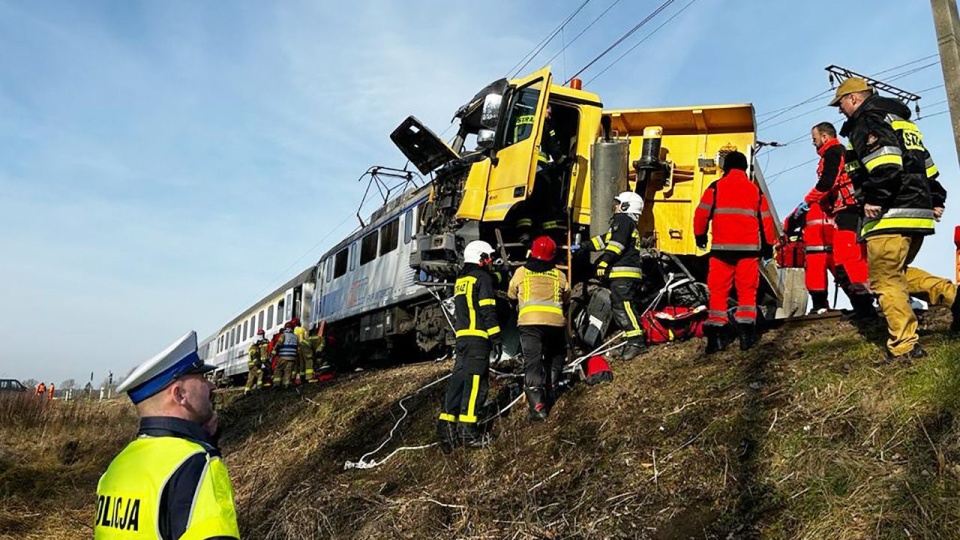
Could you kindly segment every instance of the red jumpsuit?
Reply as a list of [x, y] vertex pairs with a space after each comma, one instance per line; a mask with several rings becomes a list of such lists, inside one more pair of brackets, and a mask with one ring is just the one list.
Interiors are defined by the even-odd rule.
[[827, 274], [828, 270], [837, 279], [832, 250], [835, 233], [835, 227], [833, 219], [823, 211], [819, 203], [813, 202], [805, 215], [805, 221], [803, 231], [803, 238], [805, 246], [805, 285], [813, 300], [813, 310], [828, 309], [828, 289]]
[[708, 319], [705, 325], [721, 327], [728, 323], [727, 305], [731, 287], [736, 286], [738, 303], [734, 318], [738, 323], [755, 324], [757, 313], [756, 300], [759, 283], [759, 259], [762, 245], [772, 246], [775, 242], [775, 230], [768, 204], [756, 184], [751, 181], [742, 170], [733, 169], [706, 189], [695, 212], [694, 219], [694, 234], [701, 237], [706, 235], [712, 221], [712, 241], [707, 282], [710, 293]]
[[818, 203], [826, 215], [833, 219], [835, 224], [832, 239], [830, 243], [836, 281], [850, 299], [855, 310], [873, 311], [873, 299], [868, 284], [868, 271], [864, 244], [858, 242], [859, 212], [855, 197], [850, 168], [856, 166], [858, 162], [847, 163], [844, 148], [837, 139], [832, 139], [818, 149], [818, 153], [821, 157], [817, 171], [818, 181], [816, 185], [806, 196], [804, 200], [813, 207], [813, 203]]

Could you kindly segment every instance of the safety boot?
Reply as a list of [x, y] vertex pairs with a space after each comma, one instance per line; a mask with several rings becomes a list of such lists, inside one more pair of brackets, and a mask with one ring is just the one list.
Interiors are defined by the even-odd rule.
[[524, 392], [527, 400], [529, 412], [528, 419], [531, 422], [544, 422], [548, 416], [548, 409], [544, 399], [544, 393], [542, 388], [536, 387], [525, 387]]
[[878, 319], [878, 314], [873, 301], [873, 297], [868, 294], [856, 294], [851, 297], [851, 303], [853, 310], [852, 315], [848, 318], [855, 321], [867, 322]]
[[646, 351], [647, 347], [644, 338], [629, 341], [622, 351], [620, 360], [630, 360]]
[[438, 420], [437, 427], [437, 437], [439, 441], [442, 453], [449, 453], [455, 448], [460, 446], [460, 440], [457, 433], [456, 423], [445, 420]]
[[746, 351], [753, 347], [759, 340], [756, 330], [756, 327], [754, 323], [737, 323], [739, 334], [739, 346], [741, 351]]
[[913, 360], [920, 359], [926, 357], [927, 353], [918, 343], [909, 352], [899, 355], [894, 355], [889, 351], [887, 351], [887, 364], [911, 364]]
[[723, 335], [723, 327], [720, 327], [712, 325], [704, 325], [703, 332], [707, 340], [705, 354], [709, 355], [725, 350], [726, 344]]
[[457, 424], [457, 428], [460, 444], [465, 447], [475, 449], [484, 448], [490, 445], [491, 441], [489, 434], [482, 432], [476, 423], [465, 423], [461, 422]]

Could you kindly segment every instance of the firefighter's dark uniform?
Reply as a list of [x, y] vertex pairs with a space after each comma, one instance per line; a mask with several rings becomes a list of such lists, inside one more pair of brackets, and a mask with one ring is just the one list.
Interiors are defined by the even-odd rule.
[[259, 389], [264, 386], [264, 370], [266, 362], [266, 357], [265, 352], [268, 341], [262, 338], [251, 345], [248, 350], [248, 377], [245, 389], [245, 393], [255, 388]]
[[[776, 241], [773, 222], [766, 199], [757, 186], [747, 176], [744, 169], [732, 168], [723, 177], [712, 184], [705, 190], [694, 216], [694, 232], [698, 245], [705, 246], [708, 229], [712, 231], [712, 236], [707, 283], [710, 293], [708, 318], [703, 329], [708, 338], [708, 353], [711, 352], [710, 342], [719, 336], [728, 322], [727, 307], [731, 287], [735, 285], [737, 292], [737, 306], [734, 317], [739, 326], [741, 349], [747, 349], [755, 343], [755, 325], [757, 317], [757, 291], [759, 284], [759, 265], [761, 252], [772, 247]], [[742, 163], [746, 169], [745, 156]]]
[[[847, 152], [839, 140], [834, 138], [823, 144], [818, 151], [820, 158], [817, 170], [818, 183], [808, 192], [804, 200], [813, 208], [814, 203], [820, 205], [827, 219], [831, 219], [834, 223], [830, 236], [829, 249], [832, 268], [837, 284], [844, 290], [857, 314], [863, 316], [876, 315], [873, 306], [873, 297], [869, 289], [865, 246], [858, 242], [859, 210], [855, 197], [855, 190], [851, 176], [859, 164], [857, 160], [847, 161]], [[823, 303], [826, 303], [826, 285], [824, 271]]]
[[620, 212], [614, 214], [610, 221], [610, 229], [604, 234], [593, 237], [589, 243], [583, 246], [586, 251], [597, 251], [601, 254], [597, 264], [597, 276], [609, 278], [612, 312], [628, 343], [628, 351], [625, 351], [625, 358], [643, 350], [646, 346], [644, 331], [640, 323], [642, 312], [638, 310], [635, 302], [642, 289], [642, 279], [641, 258], [639, 249], [640, 237], [636, 227], [637, 221], [629, 214]]
[[219, 451], [202, 426], [186, 420], [172, 417], [143, 417], [140, 422], [138, 438], [129, 444], [111, 463], [99, 481], [97, 491], [97, 507], [94, 528], [94, 540], [118, 540], [144, 538], [168, 540], [187, 539], [239, 539], [233, 488]]
[[454, 301], [455, 307], [456, 359], [438, 422], [438, 436], [443, 444], [454, 446], [459, 442], [472, 446], [480, 442], [479, 415], [487, 397], [489, 361], [492, 344], [500, 345], [500, 330], [496, 316], [496, 304], [492, 275], [475, 264], [466, 263], [456, 282]]
[[841, 134], [848, 137], [865, 173], [853, 178], [862, 203], [881, 207], [881, 215], [875, 218], [865, 218], [860, 232], [867, 245], [867, 256], [871, 289], [878, 297], [888, 328], [887, 349], [892, 356], [910, 354], [918, 344], [917, 328], [918, 321], [909, 304], [909, 295], [924, 295], [934, 304], [953, 306], [957, 289], [950, 281], [909, 266], [919, 252], [924, 236], [934, 233], [935, 220], [933, 208], [945, 206], [946, 192], [937, 179], [939, 173], [929, 153], [922, 144], [922, 136], [916, 125], [910, 121], [910, 109], [896, 100], [872, 95], [865, 100], [842, 127]]
[[[545, 118], [543, 123], [540, 147], [539, 146], [537, 169], [533, 189], [525, 201], [520, 202], [514, 211], [515, 219], [514, 223], [519, 236], [525, 240], [532, 238], [533, 228], [538, 228], [542, 233], [551, 237], [560, 245], [566, 244], [566, 222], [563, 212], [565, 202], [562, 198], [564, 194], [560, 192], [560, 184], [565, 156], [558, 137], [551, 120]], [[533, 123], [533, 115], [522, 115], [517, 118], [512, 139], [517, 142], [530, 137]]]

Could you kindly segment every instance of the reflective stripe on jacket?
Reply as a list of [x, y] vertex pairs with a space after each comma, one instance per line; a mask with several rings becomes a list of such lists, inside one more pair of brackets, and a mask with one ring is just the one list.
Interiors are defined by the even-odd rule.
[[565, 323], [563, 308], [563, 302], [568, 290], [566, 276], [555, 268], [544, 272], [535, 272], [525, 267], [519, 267], [509, 283], [508, 294], [509, 298], [518, 300], [519, 308], [518, 324], [522, 326], [533, 325], [542, 325], [563, 327]]
[[276, 348], [278, 350], [277, 355], [282, 358], [294, 358], [298, 357], [299, 339], [296, 334], [285, 330], [277, 343]]
[[838, 139], [834, 138], [824, 143], [818, 151], [820, 158], [817, 170], [818, 183], [808, 193], [804, 199], [808, 204], [819, 203], [826, 214], [833, 216], [841, 212], [848, 211], [856, 208], [856, 201], [853, 183], [847, 171], [846, 152]]
[[114, 459], [98, 482], [94, 534], [95, 540], [159, 539], [163, 540], [220, 538], [239, 539], [233, 488], [226, 468], [217, 449], [212, 444], [201, 426], [178, 418], [160, 417], [146, 417], [141, 420], [139, 437], [127, 445]]
[[814, 202], [806, 213], [803, 231], [803, 239], [806, 253], [827, 252], [832, 251], [833, 237], [835, 229], [835, 222], [826, 214], [818, 203]]
[[711, 251], [730, 251], [759, 252], [761, 247], [761, 240], [770, 246], [776, 243], [773, 220], [766, 199], [755, 184], [747, 177], [744, 171], [734, 169], [706, 188], [694, 215], [694, 234], [697, 236], [706, 235], [712, 221], [712, 238]]
[[636, 226], [636, 220], [624, 213], [615, 213], [610, 221], [610, 229], [602, 235], [591, 238], [590, 244], [584, 246], [587, 251], [599, 251], [601, 255], [597, 265], [603, 267], [608, 267], [608, 278], [613, 279], [642, 279], [640, 248], [640, 236]]
[[455, 283], [454, 296], [456, 338], [474, 337], [486, 339], [498, 335], [500, 331], [496, 317], [496, 302], [493, 285], [493, 279], [490, 273], [473, 264], [465, 263], [463, 270]]

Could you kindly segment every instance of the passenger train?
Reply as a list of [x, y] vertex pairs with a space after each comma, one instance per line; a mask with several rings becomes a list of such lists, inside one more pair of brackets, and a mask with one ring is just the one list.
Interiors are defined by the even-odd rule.
[[451, 338], [442, 307], [430, 289], [435, 285], [429, 276], [410, 267], [411, 253], [417, 244], [412, 240], [420, 230], [430, 188], [428, 184], [408, 189], [373, 212], [368, 222], [324, 253], [319, 260], [245, 310], [200, 344], [200, 356], [219, 367], [214, 376], [240, 382], [247, 372], [247, 350], [256, 339], [258, 329], [263, 329], [268, 339], [281, 330], [285, 322], [297, 317], [309, 331], [324, 321], [329, 351], [337, 367], [346, 368], [361, 362], [368, 364], [387, 361], [397, 354], [417, 356], [419, 352], [436, 350]]

